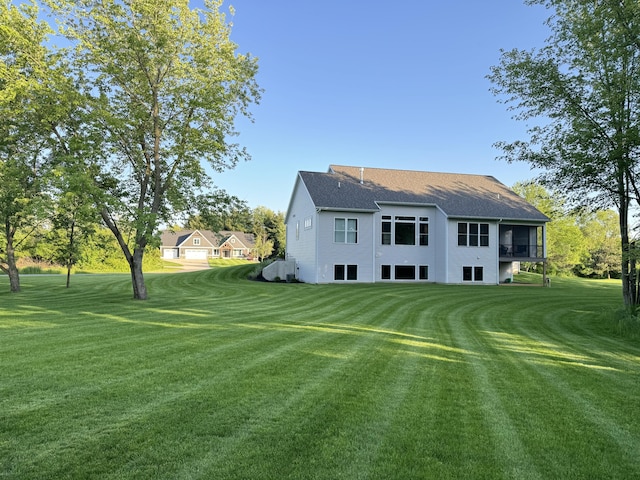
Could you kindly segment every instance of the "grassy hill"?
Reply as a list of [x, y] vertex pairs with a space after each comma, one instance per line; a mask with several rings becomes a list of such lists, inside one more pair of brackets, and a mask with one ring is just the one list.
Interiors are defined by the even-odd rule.
[[276, 479], [549, 478], [640, 478], [640, 418], [640, 342], [618, 335], [614, 314], [621, 301], [620, 284], [611, 281], [553, 280], [551, 288], [519, 286], [461, 286], [412, 284], [340, 285], [272, 284], [245, 280], [256, 264], [241, 264], [192, 273], [146, 275], [151, 300], [132, 301], [129, 275], [91, 275], [75, 277], [69, 290], [59, 276], [22, 277], [22, 294], [0, 293], [0, 478], [154, 478]]

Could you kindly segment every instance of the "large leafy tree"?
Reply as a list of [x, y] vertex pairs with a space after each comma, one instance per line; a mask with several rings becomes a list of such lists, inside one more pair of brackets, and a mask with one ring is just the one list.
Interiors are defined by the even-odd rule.
[[[143, 256], [160, 221], [187, 207], [201, 188], [209, 184], [204, 162], [214, 171], [233, 168], [239, 160], [249, 158], [245, 150], [231, 140], [236, 133], [233, 122], [238, 114], [249, 115], [248, 107], [259, 100], [260, 91], [255, 81], [257, 62], [252, 56], [237, 54], [235, 45], [230, 39], [230, 26], [221, 10], [222, 0], [205, 0], [205, 9], [190, 9], [188, 0], [46, 0], [62, 23], [65, 34], [74, 46], [75, 79], [83, 82], [89, 116], [101, 127], [107, 147], [95, 179], [102, 193], [94, 197], [100, 206], [102, 220], [115, 236], [130, 267], [134, 298], [145, 300], [148, 296], [142, 270]], [[127, 231], [132, 232], [131, 242], [126, 236]]]
[[16, 261], [16, 249], [36, 228], [39, 222], [45, 217], [44, 213], [49, 203], [45, 194], [48, 176], [51, 171], [51, 141], [52, 125], [56, 124], [61, 111], [57, 106], [60, 93], [66, 82], [65, 67], [59, 56], [49, 51], [45, 45], [51, 30], [47, 24], [38, 19], [39, 10], [37, 5], [26, 3], [16, 6], [5, 0], [0, 0], [0, 219], [1, 225], [0, 270], [8, 274], [11, 292], [20, 292], [20, 282]]
[[498, 142], [507, 161], [525, 161], [545, 171], [541, 179], [577, 202], [600, 207], [615, 207], [618, 211], [621, 242], [621, 264], [624, 304], [634, 308], [640, 301], [635, 263], [636, 251], [631, 233], [630, 208], [640, 200], [638, 184], [640, 139], [640, 3], [634, 0], [529, 0], [527, 4], [542, 4], [553, 12], [547, 23], [552, 33], [544, 47], [533, 51], [512, 50], [503, 52], [499, 65], [493, 67], [490, 76], [494, 92], [515, 111], [515, 118], [531, 122], [528, 141]]

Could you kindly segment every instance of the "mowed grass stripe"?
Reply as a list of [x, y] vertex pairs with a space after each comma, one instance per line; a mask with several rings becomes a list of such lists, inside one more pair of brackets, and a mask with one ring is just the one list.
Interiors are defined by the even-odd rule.
[[[638, 386], [640, 378], [637, 362], [603, 361], [581, 342], [569, 341], [560, 343], [558, 339], [567, 337], [558, 326], [562, 321], [557, 317], [554, 321], [547, 321], [547, 326], [557, 326], [544, 331], [552, 336], [545, 336], [531, 327], [523, 328], [517, 344], [518, 356], [504, 355], [505, 359], [513, 363], [523, 376], [534, 380], [532, 392], [525, 398], [531, 398], [536, 391], [545, 393], [549, 401], [556, 401], [554, 421], [552, 429], [560, 439], [558, 447], [568, 443], [576, 443], [577, 447], [573, 451], [587, 451], [596, 458], [604, 450], [612, 452], [613, 456], [620, 455], [614, 462], [626, 464], [630, 472], [640, 476], [640, 468], [631, 450], [637, 446], [637, 437], [628, 430], [628, 414], [625, 410], [627, 394]], [[594, 476], [608, 476], [610, 472], [606, 465], [601, 465], [602, 470], [593, 472]], [[561, 460], [565, 463], [571, 455], [571, 449]], [[558, 317], [563, 310], [559, 309], [549, 316]], [[624, 342], [618, 342], [618, 347], [624, 349]], [[577, 340], [576, 335], [570, 335], [570, 340]], [[573, 462], [580, 462], [581, 458], [577, 456]], [[575, 432], [568, 437], [566, 431]], [[549, 448], [548, 438], [544, 447]]]
[[[244, 280], [252, 265], [174, 275], [148, 275], [151, 297], [148, 302], [131, 301], [128, 276], [105, 276], [106, 294], [99, 276], [74, 277], [69, 292], [50, 278], [31, 278], [23, 295], [1, 295], [0, 328], [0, 357], [7, 368], [0, 370], [0, 474], [9, 478], [411, 478], [594, 478], [632, 478], [639, 473], [634, 463], [640, 440], [638, 418], [624, 414], [637, 406], [640, 350], [635, 342], [604, 335], [602, 312], [619, 300], [619, 287], [599, 283], [555, 281], [552, 289], [429, 285], [336, 285], [268, 284]], [[506, 432], [518, 444], [501, 453], [507, 442], [499, 433]]]

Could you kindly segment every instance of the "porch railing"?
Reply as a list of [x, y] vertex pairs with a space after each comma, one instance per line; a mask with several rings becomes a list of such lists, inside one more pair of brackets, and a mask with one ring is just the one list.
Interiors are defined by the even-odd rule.
[[500, 244], [499, 251], [500, 257], [521, 258], [543, 258], [543, 254], [544, 250], [542, 245], [520, 244]]

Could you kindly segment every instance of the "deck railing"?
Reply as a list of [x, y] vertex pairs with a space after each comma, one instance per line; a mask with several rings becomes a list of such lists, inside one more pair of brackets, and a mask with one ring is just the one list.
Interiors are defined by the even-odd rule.
[[518, 244], [500, 244], [500, 257], [523, 258], [544, 258], [542, 245]]

